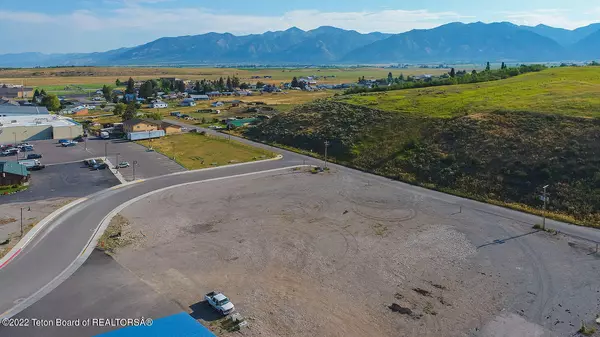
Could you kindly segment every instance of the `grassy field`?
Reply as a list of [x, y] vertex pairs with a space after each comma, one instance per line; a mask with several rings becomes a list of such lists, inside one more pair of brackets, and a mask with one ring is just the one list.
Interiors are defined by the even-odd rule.
[[438, 117], [450, 117], [473, 113], [479, 113], [497, 110], [514, 110], [527, 111], [586, 117], [600, 117], [600, 67], [567, 67], [549, 69], [541, 72], [522, 75], [505, 80], [483, 83], [393, 91], [361, 95], [345, 96], [339, 99], [345, 102], [390, 111], [398, 111]]
[[[244, 97], [222, 97], [221, 101], [240, 100], [245, 103], [254, 102], [262, 102], [269, 106], [274, 108], [279, 111], [289, 111], [293, 106], [309, 102], [321, 98], [331, 97], [335, 92], [328, 90], [326, 91], [316, 91], [312, 92], [298, 91], [291, 91], [286, 94], [280, 93], [267, 94]], [[215, 108], [211, 107], [211, 101], [198, 102], [198, 105], [193, 107], [183, 107], [179, 106], [179, 101], [168, 101], [169, 107], [161, 109], [142, 108], [138, 111], [145, 113], [160, 112], [164, 117], [169, 117], [171, 112], [177, 111], [198, 119], [204, 118], [208, 120], [215, 118], [223, 119], [224, 118], [244, 115], [240, 111], [245, 110], [243, 105], [239, 108], [233, 108], [228, 104], [222, 107]], [[221, 114], [205, 113], [199, 113], [196, 111], [204, 109], [220, 110]]]
[[[187, 80], [216, 79], [220, 77], [235, 76], [246, 82], [255, 82], [259, 80], [266, 83], [278, 84], [282, 82], [289, 82], [293, 77], [312, 76], [336, 76], [320, 80], [319, 83], [328, 83], [333, 84], [353, 82], [363, 76], [368, 79], [385, 78], [390, 70], [397, 76], [401, 73], [407, 75], [430, 74], [439, 74], [449, 71], [445, 69], [423, 69], [419, 68], [401, 69], [390, 69], [369, 67], [353, 68], [334, 68], [262, 69], [246, 68], [242, 69], [230, 68], [137, 68], [115, 67], [66, 67], [68, 68], [14, 69], [0, 70], [0, 83], [12, 83], [38, 87], [46, 90], [57, 91], [68, 85], [75, 85], [90, 89], [101, 88], [103, 84], [114, 85], [117, 78], [124, 81], [131, 77], [137, 80], [155, 79], [162, 77], [175, 77]], [[272, 78], [251, 79], [254, 76], [271, 76]]]
[[[153, 140], [152, 145], [153, 149], [171, 158], [175, 157], [175, 160], [184, 167], [191, 170], [224, 165], [265, 159], [275, 157], [274, 153], [237, 142], [218, 137], [214, 137], [193, 133], [173, 135]], [[140, 141], [139, 143], [145, 146], [149, 145], [147, 141]]]

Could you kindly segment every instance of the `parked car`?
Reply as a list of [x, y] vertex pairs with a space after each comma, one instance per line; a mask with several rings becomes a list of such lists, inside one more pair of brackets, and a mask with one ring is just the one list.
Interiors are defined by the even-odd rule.
[[31, 145], [23, 145], [19, 147], [20, 150], [24, 152], [34, 151], [34, 147]]
[[34, 165], [33, 167], [29, 168], [29, 170], [34, 171], [41, 170], [45, 168], [46, 166], [43, 164], [39, 164], [41, 165]]
[[9, 156], [14, 155], [19, 153], [21, 151], [17, 148], [11, 148], [2, 152], [2, 155], [5, 156]]
[[71, 141], [69, 141], [65, 143], [62, 143], [62, 146], [65, 147], [70, 147], [78, 145], [76, 144], [78, 143]]
[[27, 155], [27, 159], [38, 159], [42, 158], [42, 155], [41, 154], [33, 153]]
[[109, 166], [105, 163], [99, 163], [101, 164], [96, 164], [91, 167], [91, 170], [103, 170], [107, 168]]
[[128, 162], [124, 161], [122, 163], [121, 161], [118, 165], [118, 168], [126, 168], [130, 166], [130, 164]]
[[205, 295], [205, 299], [212, 307], [223, 315], [227, 315], [234, 311], [235, 307], [227, 297], [220, 292], [213, 291]]
[[60, 144], [68, 143], [71, 142], [67, 139], [61, 139], [57, 142]]

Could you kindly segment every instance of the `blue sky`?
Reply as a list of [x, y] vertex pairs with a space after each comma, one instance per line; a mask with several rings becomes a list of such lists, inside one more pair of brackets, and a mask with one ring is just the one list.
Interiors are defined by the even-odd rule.
[[102, 51], [141, 44], [165, 36], [194, 35], [212, 31], [239, 34], [259, 33], [269, 30], [282, 30], [295, 26], [306, 30], [326, 25], [366, 32], [378, 31], [390, 33], [398, 33], [417, 28], [430, 28], [453, 21], [472, 22], [509, 21], [518, 24], [536, 25], [541, 23], [557, 27], [571, 29], [600, 21], [600, 3], [595, 0], [573, 0], [569, 1], [549, 0], [477, 0], [422, 0], [418, 1], [390, 0], [301, 0], [229, 0], [225, 1], [181, 0], [0, 0], [0, 54], [34, 51], [49, 53]]

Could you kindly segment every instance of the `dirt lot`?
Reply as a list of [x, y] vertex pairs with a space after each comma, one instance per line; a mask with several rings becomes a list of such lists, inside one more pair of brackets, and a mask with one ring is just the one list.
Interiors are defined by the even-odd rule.
[[115, 259], [158, 292], [174, 300], [221, 335], [218, 318], [201, 303], [204, 294], [215, 289], [221, 290], [232, 299], [238, 311], [249, 320], [250, 327], [241, 332], [247, 336], [503, 336], [500, 326], [508, 324], [516, 331], [510, 336], [553, 336], [552, 330], [561, 336], [576, 332], [582, 319], [592, 319], [600, 309], [600, 287], [597, 283], [598, 257], [583, 249], [574, 249], [567, 240], [531, 231], [531, 226], [475, 209], [465, 209], [411, 190], [404, 189], [395, 183], [382, 183], [366, 175], [335, 172], [314, 175], [303, 171], [265, 174], [191, 185], [162, 192], [133, 204], [121, 213], [131, 224], [131, 231], [142, 234], [134, 244], [118, 250]]
[[28, 202], [10, 203], [0, 204], [0, 243], [10, 238], [10, 242], [0, 246], [0, 258], [11, 249], [20, 239], [20, 220], [21, 208], [23, 208], [23, 221], [24, 233], [26, 234], [29, 229], [57, 209], [67, 204], [75, 198], [52, 198], [50, 199]]

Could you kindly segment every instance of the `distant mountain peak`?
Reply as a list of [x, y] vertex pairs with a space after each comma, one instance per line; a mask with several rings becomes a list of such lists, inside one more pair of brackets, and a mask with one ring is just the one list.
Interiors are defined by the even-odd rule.
[[570, 31], [541, 24], [534, 27], [515, 25], [509, 22], [484, 23], [480, 22], [467, 23], [453, 22], [431, 29], [416, 29], [400, 34], [387, 34], [376, 32], [367, 34], [326, 25], [307, 31], [292, 26], [286, 30], [239, 36], [228, 33], [211, 32], [205, 34], [160, 38], [142, 45], [103, 52], [72, 54], [55, 54], [27, 53], [0, 55], [0, 67], [20, 67], [74, 65], [181, 65], [226, 64], [290, 64], [313, 65], [338, 64], [433, 63], [465, 63], [490, 61], [527, 62], [599, 59], [600, 52], [600, 24], [594, 24]]

